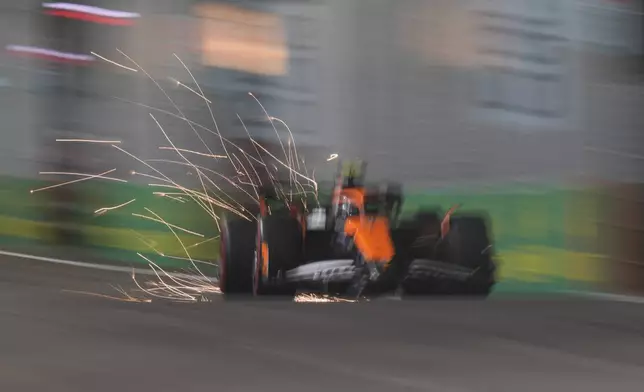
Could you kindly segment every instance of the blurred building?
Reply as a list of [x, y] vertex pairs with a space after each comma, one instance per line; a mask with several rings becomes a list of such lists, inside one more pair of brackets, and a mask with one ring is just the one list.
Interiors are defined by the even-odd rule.
[[[323, 145], [331, 151], [342, 148], [350, 155], [362, 155], [389, 174], [388, 166], [424, 183], [493, 178], [560, 177], [562, 172], [580, 172], [585, 161], [580, 148], [582, 139], [601, 146], [628, 140], [600, 130], [612, 127], [606, 121], [633, 116], [601, 115], [590, 105], [601, 93], [593, 87], [604, 81], [623, 87], [624, 95], [636, 88], [630, 82], [637, 80], [636, 65], [641, 59], [641, 14], [634, 1], [585, 0], [581, 2], [564, 0], [535, 2], [514, 0], [478, 2], [463, 0], [351, 1], [341, 0], [277, 1], [153, 1], [119, 2], [105, 0], [93, 2], [105, 7], [141, 13], [141, 20], [129, 28], [88, 28], [85, 32], [85, 51], [92, 47], [95, 53], [129, 66], [134, 66], [114, 49], [120, 48], [151, 73], [193, 121], [212, 126], [212, 119], [201, 98], [174, 83], [175, 79], [194, 87], [191, 78], [173, 53], [185, 62], [213, 102], [213, 111], [223, 132], [239, 133], [237, 114], [243, 118], [254, 137], [269, 139], [275, 134], [257, 103], [247, 93], [252, 91], [272, 115], [286, 120], [300, 143]], [[78, 111], [89, 113], [82, 128], [94, 135], [125, 137], [137, 153], [152, 153], [149, 149], [159, 135], [144, 108], [112, 100], [112, 96], [171, 109], [166, 97], [141, 72], [133, 73], [97, 60], [85, 89], [101, 100]], [[4, 107], [33, 108], [27, 101], [48, 82], [47, 71], [29, 67], [36, 62], [19, 63], [6, 51], [2, 53]], [[33, 44], [40, 29], [34, 29], [39, 2], [3, 2], [3, 45]], [[11, 133], [24, 139], [19, 149], [27, 162], [31, 157], [28, 131]], [[33, 116], [26, 114], [4, 117], [27, 130]], [[23, 171], [29, 165], [3, 165], [8, 172]], [[191, 130], [182, 142], [195, 138]], [[607, 169], [603, 163], [592, 170]]]

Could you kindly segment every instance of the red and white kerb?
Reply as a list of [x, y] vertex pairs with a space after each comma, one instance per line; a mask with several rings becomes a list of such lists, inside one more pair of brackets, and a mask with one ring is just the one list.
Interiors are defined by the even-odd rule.
[[47, 14], [54, 16], [87, 21], [100, 24], [117, 25], [129, 25], [133, 24], [135, 19], [140, 17], [140, 14], [131, 12], [112, 10], [93, 6], [71, 3], [58, 2], [54, 3], [43, 3], [42, 5], [45, 9]]

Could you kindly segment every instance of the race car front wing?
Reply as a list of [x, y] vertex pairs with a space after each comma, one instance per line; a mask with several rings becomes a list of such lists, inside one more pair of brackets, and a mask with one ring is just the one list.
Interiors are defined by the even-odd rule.
[[[287, 280], [293, 282], [302, 281], [325, 282], [348, 282], [352, 280], [359, 271], [355, 264], [354, 260], [348, 259], [342, 260], [333, 260], [319, 261], [306, 264], [300, 266], [287, 272], [286, 275]], [[436, 260], [422, 259], [415, 259], [411, 263], [401, 278], [405, 280], [419, 280], [442, 279], [466, 282], [474, 276], [478, 270]]]

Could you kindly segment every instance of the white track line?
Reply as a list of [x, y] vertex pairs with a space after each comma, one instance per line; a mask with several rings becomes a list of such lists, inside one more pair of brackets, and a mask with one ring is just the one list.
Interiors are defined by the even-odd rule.
[[[26, 259], [51, 263], [86, 268], [109, 271], [116, 272], [121, 272], [130, 274], [133, 273], [145, 275], [156, 275], [153, 271], [148, 269], [132, 268], [83, 262], [47, 257], [25, 254], [0, 250], [0, 255]], [[185, 279], [188, 278], [195, 276], [181, 273], [167, 273], [172, 276]], [[210, 278], [211, 282], [216, 283], [218, 279], [214, 278]]]
[[594, 292], [575, 291], [569, 290], [564, 290], [563, 293], [584, 297], [607, 301], [628, 303], [639, 304], [644, 304], [644, 297], [630, 295], [614, 294], [610, 293]]

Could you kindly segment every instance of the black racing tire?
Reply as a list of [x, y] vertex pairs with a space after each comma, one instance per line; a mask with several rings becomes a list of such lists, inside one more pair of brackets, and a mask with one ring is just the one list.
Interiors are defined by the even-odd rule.
[[487, 264], [490, 260], [490, 253], [487, 251], [491, 245], [486, 220], [481, 217], [473, 215], [456, 215], [451, 218], [450, 223], [450, 230], [445, 239], [448, 261], [467, 267], [476, 268]]
[[[257, 249], [253, 273], [253, 294], [257, 297], [291, 299], [295, 296], [297, 288], [295, 284], [287, 282], [285, 278], [286, 272], [302, 264], [304, 246], [303, 227], [298, 220], [287, 214], [272, 214], [260, 219], [256, 247]], [[264, 267], [268, 262], [268, 278], [262, 278], [261, 272]], [[267, 259], [262, 249], [265, 242], [267, 250]]]
[[255, 238], [257, 231], [257, 222], [238, 218], [228, 219], [225, 216], [220, 223], [221, 232], [220, 237], [219, 284], [222, 292], [226, 295], [252, 294], [253, 286], [253, 267], [255, 256]]
[[436, 245], [441, 233], [442, 211], [438, 208], [424, 208], [416, 213], [414, 217], [414, 224], [417, 231], [417, 237], [415, 242], [412, 246], [412, 254], [414, 258], [435, 258]]
[[432, 288], [417, 282], [411, 282], [404, 279], [411, 262], [415, 259], [431, 259], [435, 258], [436, 243], [440, 235], [440, 224], [442, 217], [442, 210], [438, 207], [423, 207], [410, 218], [403, 221], [399, 227], [391, 232], [396, 250], [396, 254], [387, 273], [390, 277], [388, 284], [393, 286], [393, 290], [408, 296], [429, 294]]
[[442, 209], [437, 206], [435, 207], [424, 207], [417, 211], [414, 215], [414, 219], [418, 222], [436, 221], [439, 223], [443, 216]]
[[[461, 214], [450, 217], [450, 229], [445, 238], [436, 242], [432, 251], [423, 246], [412, 250], [413, 258], [426, 258], [439, 260], [469, 268], [475, 271], [472, 277], [465, 281], [455, 281], [440, 278], [425, 283], [417, 282], [402, 282], [400, 289], [405, 297], [428, 295], [462, 295], [484, 297], [490, 294], [495, 283], [495, 266], [492, 256], [492, 246], [489, 234], [488, 220], [480, 214]], [[430, 232], [436, 229], [436, 223], [440, 231], [441, 219], [424, 212], [422, 218], [417, 218], [417, 222], [426, 222]]]
[[488, 296], [496, 282], [496, 267], [493, 258], [492, 248], [487, 219], [479, 215], [471, 215], [455, 215], [450, 221], [450, 229], [445, 239], [445, 249], [448, 262], [467, 267], [476, 270], [471, 280], [464, 285], [461, 294], [481, 296]]

